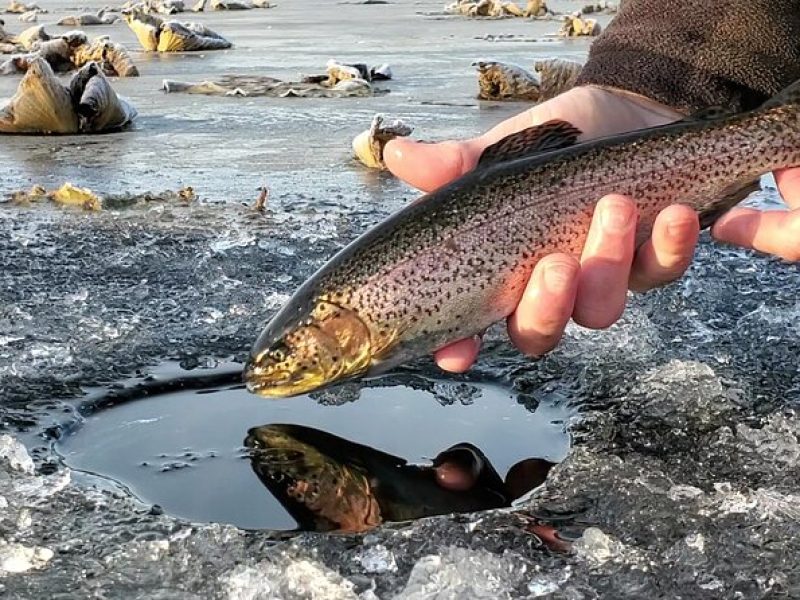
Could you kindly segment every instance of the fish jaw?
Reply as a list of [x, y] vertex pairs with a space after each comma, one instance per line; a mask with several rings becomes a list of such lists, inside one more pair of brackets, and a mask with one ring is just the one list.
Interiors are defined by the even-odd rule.
[[285, 398], [313, 391], [342, 380], [363, 375], [368, 371], [372, 361], [372, 337], [369, 329], [356, 312], [325, 300], [317, 299], [307, 317], [288, 306], [272, 320], [254, 345], [244, 371], [244, 379], [250, 392], [264, 397], [275, 398]]

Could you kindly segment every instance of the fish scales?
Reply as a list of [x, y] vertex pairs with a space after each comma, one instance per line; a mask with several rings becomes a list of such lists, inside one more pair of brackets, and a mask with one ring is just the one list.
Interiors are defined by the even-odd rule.
[[[595, 149], [564, 158], [558, 165], [540, 158], [496, 167], [468, 194], [448, 193], [438, 206], [422, 204], [420, 214], [406, 220], [402, 227], [387, 232], [357, 254], [320, 287], [320, 297], [354, 308], [370, 322], [408, 319], [410, 333], [465, 336], [503, 316], [518, 302], [525, 281], [538, 259], [554, 250], [578, 254], [583, 246], [596, 199], [615, 191], [638, 199], [640, 215], [639, 237], [646, 236], [657, 214], [670, 204], [681, 202], [697, 208], [723, 191], [728, 180], [753, 179], [768, 167], [767, 157], [779, 148], [769, 138], [754, 148], [750, 139], [737, 144], [735, 125], [731, 125], [727, 137], [714, 143], [702, 132], [691, 130], [674, 135], [671, 142], [679, 150], [673, 155], [663, 154], [663, 139], [652, 138], [633, 145], [618, 145], [602, 154]], [[478, 305], [471, 303], [461, 307], [484, 308], [498, 296], [492, 285], [503, 274], [514, 278], [504, 286], [503, 302], [492, 311], [486, 310], [481, 323], [464, 323], [465, 309], [450, 310], [454, 296], [482, 291]], [[433, 322], [422, 318], [445, 312]], [[713, 180], [699, 179], [697, 173], [709, 175]]]
[[[711, 119], [696, 119], [484, 165], [440, 190], [424, 196], [374, 228], [338, 254], [298, 291], [287, 307], [272, 321], [254, 347], [248, 378], [251, 390], [267, 395], [286, 395], [293, 390], [281, 383], [265, 387], [257, 365], [277, 342], [280, 350], [272, 370], [292, 378], [292, 348], [302, 348], [304, 368], [313, 370], [321, 355], [330, 363], [325, 373], [304, 378], [305, 391], [352, 376], [373, 375], [480, 331], [514, 311], [537, 260], [552, 252], [581, 253], [597, 199], [614, 192], [635, 198], [639, 211], [637, 242], [645, 241], [659, 212], [673, 203], [687, 204], [699, 212], [704, 225], [735, 204], [764, 172], [800, 164], [800, 118], [796, 85], [782, 101], [772, 101], [757, 111]], [[315, 327], [315, 332], [298, 334], [305, 327]]]

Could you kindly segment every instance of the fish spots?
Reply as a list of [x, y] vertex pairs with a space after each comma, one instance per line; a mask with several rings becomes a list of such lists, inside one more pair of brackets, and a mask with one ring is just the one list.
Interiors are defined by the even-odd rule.
[[455, 254], [461, 252], [461, 249], [455, 239], [451, 237], [446, 240], [443, 245], [444, 248]]

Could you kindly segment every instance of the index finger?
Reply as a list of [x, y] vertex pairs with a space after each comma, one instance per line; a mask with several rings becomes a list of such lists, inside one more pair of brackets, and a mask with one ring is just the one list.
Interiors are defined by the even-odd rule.
[[773, 174], [784, 202], [792, 209], [800, 208], [800, 168], [792, 168], [775, 171]]

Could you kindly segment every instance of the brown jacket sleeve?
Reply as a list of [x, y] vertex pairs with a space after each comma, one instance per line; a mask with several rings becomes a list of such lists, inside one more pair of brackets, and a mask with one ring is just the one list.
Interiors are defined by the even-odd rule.
[[593, 45], [578, 84], [590, 84], [619, 88], [643, 95], [682, 111], [690, 112], [711, 106], [740, 110], [753, 108], [800, 77], [800, 0], [623, 0], [619, 13]]

